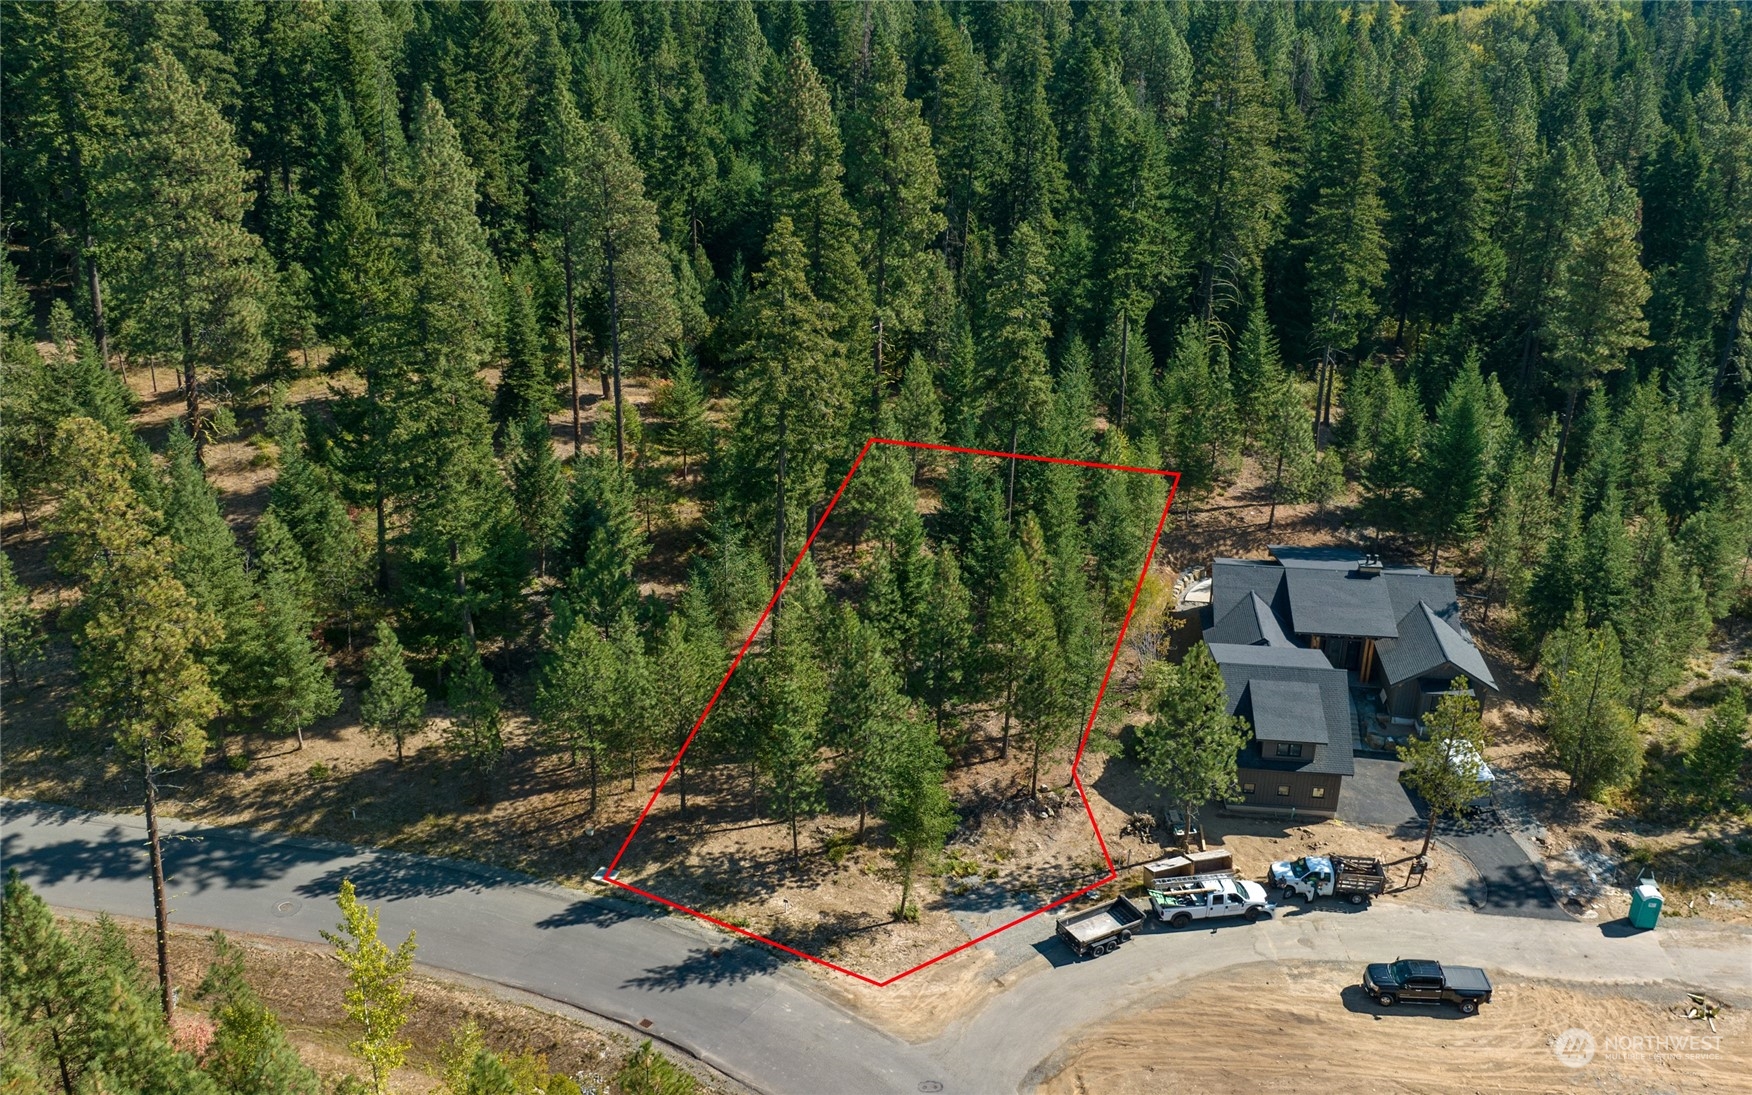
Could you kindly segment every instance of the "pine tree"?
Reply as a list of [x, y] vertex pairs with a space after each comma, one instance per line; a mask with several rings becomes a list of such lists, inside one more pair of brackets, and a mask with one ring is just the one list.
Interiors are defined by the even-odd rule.
[[311, 623], [306, 606], [300, 600], [294, 586], [282, 575], [269, 572], [262, 583], [262, 659], [257, 671], [260, 675], [258, 690], [263, 727], [273, 734], [296, 734], [300, 750], [304, 745], [303, 729], [339, 710], [340, 698], [328, 671], [326, 655], [310, 637]]
[[131, 462], [119, 439], [88, 418], [72, 418], [60, 424], [54, 450], [63, 489], [52, 529], [63, 539], [62, 565], [85, 583], [74, 636], [83, 682], [66, 716], [70, 725], [81, 730], [109, 729], [122, 755], [138, 762], [143, 784], [156, 920], [161, 1001], [166, 1018], [173, 1012], [168, 953], [168, 910], [156, 816], [157, 776], [162, 769], [195, 765], [206, 752], [205, 728], [221, 706], [199, 654], [219, 628], [173, 575], [170, 541], [152, 531], [155, 522], [130, 484]]
[[[514, 528], [504, 476], [493, 454], [486, 392], [477, 370], [487, 362], [498, 336], [493, 284], [496, 273], [476, 211], [475, 181], [456, 132], [439, 103], [428, 94], [413, 118], [410, 173], [401, 195], [406, 269], [410, 271], [405, 323], [409, 367], [391, 401], [396, 410], [396, 455], [406, 478], [399, 486], [411, 520], [406, 543], [417, 598], [425, 600], [433, 617], [455, 613], [461, 635], [473, 640], [475, 609], [493, 592], [483, 587], [506, 527]], [[471, 593], [470, 576], [480, 584]]]
[[1256, 439], [1261, 424], [1266, 417], [1264, 396], [1274, 387], [1271, 382], [1284, 368], [1278, 341], [1266, 311], [1263, 293], [1257, 290], [1236, 346], [1235, 361], [1231, 376], [1235, 402], [1243, 439]]
[[840, 443], [846, 392], [843, 357], [808, 281], [810, 268], [803, 243], [793, 231], [789, 218], [781, 217], [766, 242], [767, 260], [739, 323], [745, 337], [737, 353], [742, 365], [736, 388], [737, 412], [728, 458], [731, 466], [729, 489], [742, 524], [751, 530], [773, 528], [770, 548], [775, 582], [787, 571], [799, 522], [791, 520], [822, 491], [827, 468]]
[[176, 422], [168, 432], [169, 489], [165, 497], [164, 529], [175, 551], [171, 571], [200, 611], [218, 623], [218, 631], [206, 645], [202, 660], [224, 703], [223, 712], [241, 721], [256, 715], [261, 697], [256, 668], [264, 657], [258, 593], [245, 569], [243, 553], [219, 508], [217, 493], [206, 480], [189, 436]]
[[[793, 39], [782, 59], [775, 59], [763, 90], [761, 148], [773, 223], [772, 237], [778, 237], [781, 223], [787, 224], [786, 234], [794, 233], [810, 295], [830, 312], [826, 322], [844, 344], [861, 338], [863, 318], [868, 307], [868, 290], [856, 250], [861, 226], [843, 190], [843, 146], [827, 91], [802, 39]], [[781, 244], [770, 236], [765, 250], [769, 267], [779, 260]], [[796, 261], [787, 255], [787, 266]]]
[[1126, 427], [1134, 337], [1142, 349], [1143, 325], [1160, 286], [1176, 276], [1177, 254], [1169, 218], [1167, 153], [1157, 130], [1132, 104], [1129, 94], [1110, 80], [1102, 87], [1101, 125], [1090, 210], [1094, 269], [1100, 272], [1104, 317], [1117, 317], [1120, 327], [1117, 389], [1112, 420], [1122, 429]]
[[657, 413], [666, 421], [665, 442], [681, 459], [681, 473], [684, 480], [690, 476], [690, 460], [703, 456], [712, 444], [712, 426], [706, 415], [706, 395], [691, 355], [681, 354], [671, 367], [668, 382], [659, 390], [656, 406]]
[[1660, 520], [1650, 520], [1639, 530], [1633, 550], [1637, 560], [1631, 582], [1638, 595], [1628, 599], [1613, 622], [1620, 636], [1626, 680], [1630, 682], [1630, 706], [1638, 719], [1650, 706], [1658, 706], [1686, 677], [1690, 660], [1707, 641], [1710, 623], [1707, 602], [1695, 572], [1682, 562]]
[[284, 585], [298, 611], [307, 618], [307, 631], [313, 628], [318, 618], [315, 586], [301, 547], [281, 519], [279, 513], [271, 505], [257, 522], [254, 549], [255, 574], [258, 593], [270, 576]]
[[1253, 412], [1248, 419], [1253, 422], [1262, 461], [1271, 467], [1271, 504], [1266, 529], [1273, 529], [1278, 503], [1319, 499], [1322, 494], [1320, 471], [1321, 456], [1318, 452], [1306, 397], [1299, 384], [1288, 371], [1270, 363], [1252, 398]]
[[644, 639], [631, 613], [623, 613], [611, 626], [608, 637], [612, 652], [611, 701], [612, 718], [606, 724], [605, 744], [608, 751], [624, 761], [629, 777], [629, 791], [636, 790], [638, 772], [650, 750], [662, 742], [661, 701], [652, 661], [646, 650]]
[[1057, 128], [1051, 115], [1048, 92], [1053, 63], [1044, 14], [1026, 7], [995, 9], [1005, 45], [993, 62], [1002, 95], [1002, 114], [1008, 145], [999, 177], [994, 181], [992, 219], [1001, 236], [1009, 240], [1024, 223], [1031, 223], [1042, 238], [1052, 235], [1057, 224], [1066, 185], [1065, 166], [1060, 157]]
[[[1139, 761], [1145, 779], [1162, 790], [1165, 800], [1178, 805], [1186, 811], [1188, 833], [1199, 808], [1209, 801], [1226, 801], [1238, 795], [1237, 753], [1249, 738], [1245, 720], [1228, 712], [1227, 695], [1220, 670], [1204, 642], [1196, 643], [1179, 665], [1160, 663], [1152, 670], [1149, 695], [1152, 720], [1139, 728]], [[1204, 839], [1202, 827], [1198, 832], [1201, 849]]]
[[586, 229], [587, 252], [605, 300], [610, 360], [612, 366], [617, 461], [626, 462], [621, 375], [623, 356], [636, 368], [668, 357], [671, 345], [681, 334], [671, 267], [659, 240], [657, 209], [644, 193], [644, 178], [621, 136], [611, 126], [596, 124], [582, 169], [591, 204], [591, 218]]
[[901, 875], [902, 893], [895, 914], [897, 919], [916, 920], [917, 912], [909, 903], [915, 872], [939, 854], [958, 821], [945, 782], [948, 760], [929, 726], [909, 721], [889, 756], [890, 766], [886, 781], [890, 789], [881, 813], [896, 850], [892, 854]]
[[202, 1057], [202, 1068], [229, 1095], [319, 1095], [324, 1090], [316, 1073], [301, 1061], [280, 1022], [245, 978], [243, 951], [216, 930], [211, 937], [215, 952], [196, 994], [207, 1006], [215, 1028], [213, 1040]]
[[18, 582], [9, 555], [0, 554], [0, 657], [4, 660], [14, 686], [20, 685], [19, 668], [41, 659], [44, 650], [43, 613], [33, 605], [31, 589]]
[[617, 1090], [627, 1095], [697, 1095], [699, 1083], [692, 1074], [672, 1063], [653, 1048], [651, 1040], [644, 1040], [615, 1075], [614, 1080]]
[[1497, 222], [1503, 203], [1503, 155], [1493, 115], [1471, 58], [1472, 46], [1450, 27], [1429, 35], [1428, 49], [1401, 115], [1393, 169], [1389, 296], [1396, 315], [1395, 343], [1405, 344], [1408, 327], [1416, 321], [1439, 327], [1483, 313], [1493, 305], [1504, 276], [1504, 257], [1499, 246]]
[[169, 1021], [153, 1005], [139, 966], [119, 928], [105, 915], [92, 927], [65, 930], [57, 926], [49, 909], [12, 870], [8, 875], [0, 922], [0, 1024], [9, 1034], [4, 1072], [16, 1091], [120, 1090], [164, 1092], [168, 1095], [217, 1095], [218, 1088], [191, 1055], [172, 1046]]
[[[1040, 420], [1048, 408], [1051, 393], [1046, 343], [1051, 331], [1046, 296], [1047, 261], [1042, 240], [1032, 224], [1018, 224], [984, 302], [985, 334], [979, 370], [988, 394], [992, 434], [1010, 452], [1018, 452], [1024, 427]], [[1008, 461], [1005, 491], [1006, 520], [1014, 517], [1017, 460]]]
[[247, 173], [229, 125], [170, 52], [154, 44], [134, 83], [124, 117], [124, 133], [103, 163], [100, 196], [103, 263], [114, 270], [114, 301], [123, 345], [138, 355], [171, 355], [179, 362], [189, 427], [199, 449], [206, 437], [200, 399], [202, 373], [218, 373], [229, 383], [247, 382], [266, 361], [264, 298], [269, 274], [259, 240], [244, 228], [242, 218], [250, 202]]
[[1020, 722], [1025, 734], [1043, 727], [1057, 712], [1062, 700], [1062, 665], [1052, 613], [1044, 598], [1036, 565], [1020, 543], [1011, 544], [985, 628], [991, 640], [986, 644], [1003, 719], [1000, 754], [1007, 759], [1012, 725]]
[[1634, 718], [1626, 703], [1618, 638], [1610, 626], [1590, 627], [1580, 611], [1572, 612], [1562, 628], [1545, 640], [1538, 663], [1545, 695], [1545, 721], [1555, 759], [1569, 777], [1569, 795], [1592, 797], [1629, 783], [1641, 767], [1642, 755]]
[[1476, 356], [1469, 356], [1466, 367], [1455, 379], [1438, 408], [1433, 422], [1424, 433], [1416, 472], [1419, 507], [1424, 532], [1431, 545], [1430, 570], [1435, 571], [1440, 550], [1445, 545], [1465, 546], [1477, 535], [1479, 513], [1485, 498], [1489, 440], [1484, 383], [1477, 370]]
[[459, 642], [449, 661], [447, 701], [450, 717], [444, 728], [445, 745], [469, 766], [480, 780], [482, 796], [490, 795], [491, 780], [503, 758], [505, 750], [501, 700], [497, 686], [473, 644], [466, 641]]
[[1647, 323], [1642, 310], [1649, 295], [1648, 279], [1638, 259], [1635, 225], [1629, 217], [1608, 213], [1577, 239], [1558, 270], [1554, 304], [1548, 320], [1555, 382], [1565, 398], [1563, 422], [1552, 472], [1553, 493], [1563, 469], [1566, 448], [1581, 393], [1596, 385], [1603, 374], [1625, 367], [1627, 354], [1647, 345]]
[[1414, 736], [1397, 750], [1404, 767], [1405, 784], [1417, 793], [1428, 807], [1428, 820], [1420, 856], [1427, 856], [1439, 818], [1455, 816], [1479, 796], [1486, 736], [1477, 699], [1470, 693], [1466, 677], [1456, 678], [1425, 720], [1426, 736]]
[[829, 748], [839, 751], [833, 767], [837, 785], [849, 796], [859, 811], [858, 839], [862, 839], [867, 816], [873, 807], [879, 809], [889, 792], [890, 755], [907, 713], [899, 678], [880, 637], [847, 606], [830, 613], [826, 649], [828, 699], [823, 739]]
[[1359, 367], [1345, 393], [1345, 420], [1358, 422], [1357, 433], [1343, 445], [1347, 461], [1360, 469], [1363, 489], [1363, 510], [1370, 525], [1397, 530], [1410, 530], [1416, 519], [1414, 478], [1425, 424], [1414, 390], [1400, 383], [1389, 364]]
[[1280, 167], [1274, 145], [1279, 132], [1268, 89], [1261, 75], [1253, 35], [1246, 20], [1234, 19], [1217, 36], [1202, 56], [1189, 116], [1180, 134], [1175, 157], [1184, 185], [1178, 192], [1179, 220], [1198, 279], [1195, 301], [1198, 319], [1208, 322], [1219, 304], [1218, 294], [1252, 275], [1275, 232], [1275, 222], [1282, 204]]
[[97, 228], [103, 165], [120, 136], [123, 101], [118, 38], [106, 7], [70, 2], [14, 5], [8, 8], [9, 30], [0, 60], [7, 72], [9, 177], [6, 220], [23, 227], [26, 238], [55, 246], [84, 268], [86, 294], [98, 361], [107, 368], [110, 357]]
[[756, 758], [768, 815], [789, 825], [794, 859], [800, 860], [798, 821], [817, 814], [824, 806], [818, 760], [822, 724], [827, 712], [827, 683], [824, 673], [803, 641], [783, 641], [762, 660], [757, 687], [760, 733]]
[[660, 730], [666, 726], [669, 739], [679, 753], [677, 784], [681, 809], [686, 811], [687, 761], [691, 748], [683, 751], [715, 688], [722, 680], [726, 659], [721, 637], [704, 591], [692, 584], [682, 595], [681, 610], [670, 615], [659, 638], [655, 669], [656, 679], [663, 683], [658, 696]]
[[590, 165], [596, 157], [593, 134], [580, 115], [564, 79], [552, 90], [549, 111], [541, 127], [542, 143], [537, 162], [542, 170], [537, 196], [543, 225], [555, 238], [554, 247], [563, 272], [567, 354], [569, 367], [573, 452], [575, 457], [582, 449], [582, 427], [579, 376], [578, 299], [590, 270], [589, 261], [594, 241], [593, 228], [595, 192], [591, 186]]
[[559, 601], [547, 635], [547, 651], [538, 679], [535, 708], [543, 741], [566, 750], [575, 768], [581, 753], [588, 758], [592, 814], [597, 800], [599, 760], [608, 743], [616, 713], [614, 706], [614, 650], [595, 625], [574, 615], [565, 601]]
[[379, 915], [358, 900], [351, 879], [343, 879], [336, 900], [342, 916], [336, 932], [322, 931], [320, 935], [336, 949], [335, 957], [347, 971], [348, 981], [343, 1007], [350, 1021], [360, 1029], [360, 1036], [348, 1046], [369, 1067], [374, 1095], [388, 1095], [390, 1075], [403, 1063], [409, 1044], [399, 1040], [412, 1011], [414, 997], [407, 984], [407, 974], [412, 965], [416, 948], [415, 933], [410, 931], [406, 939], [393, 950], [378, 938]]
[[1703, 802], [1709, 809], [1722, 810], [1732, 809], [1744, 785], [1740, 777], [1746, 758], [1747, 705], [1742, 688], [1731, 686], [1712, 710], [1694, 746], [1686, 758], [1687, 766], [1696, 782]]
[[424, 727], [426, 694], [414, 681], [406, 666], [404, 654], [395, 632], [387, 621], [379, 621], [375, 643], [365, 658], [366, 683], [361, 695], [361, 722], [367, 732], [381, 742], [394, 742], [398, 767], [403, 763], [405, 744]]
[[1163, 450], [1169, 465], [1182, 474], [1181, 489], [1198, 493], [1214, 489], [1220, 475], [1227, 469], [1236, 443], [1234, 404], [1226, 370], [1219, 367], [1220, 344], [1215, 344], [1209, 324], [1190, 317], [1182, 326], [1161, 382], [1161, 402], [1167, 413], [1163, 425]]
[[[895, 417], [900, 430], [900, 439], [927, 444], [941, 444], [946, 436], [941, 398], [938, 392], [931, 364], [922, 354], [915, 352], [908, 358], [895, 408]], [[922, 470], [935, 464], [932, 450], [912, 450], [916, 469]]]
[[954, 711], [967, 699], [975, 683], [968, 678], [977, 667], [973, 663], [973, 609], [971, 596], [962, 582], [958, 561], [952, 549], [940, 545], [932, 558], [929, 592], [920, 609], [914, 646], [915, 666], [910, 691], [933, 716], [938, 736], [945, 734]]
[[885, 393], [892, 346], [901, 345], [921, 326], [933, 255], [929, 247], [946, 226], [940, 208], [938, 171], [929, 128], [920, 115], [919, 105], [906, 97], [906, 69], [900, 57], [886, 45], [875, 56], [869, 102], [849, 121], [851, 158], [847, 187], [864, 231], [860, 248], [875, 315], [873, 408]]
[[568, 590], [579, 610], [600, 629], [606, 630], [622, 613], [636, 609], [640, 592], [633, 575], [634, 567], [648, 555], [650, 547], [637, 525], [631, 477], [605, 450], [594, 457], [579, 462], [573, 484], [567, 537], [563, 557], [566, 568]]
[[532, 414], [544, 419], [553, 409], [552, 374], [542, 342], [538, 316], [537, 285], [538, 271], [532, 258], [527, 256], [511, 269], [502, 287], [505, 362], [493, 400], [492, 417], [502, 430], [510, 431]]
[[1316, 416], [1322, 423], [1330, 419], [1331, 391], [1338, 357], [1355, 349], [1375, 312], [1375, 293], [1382, 286], [1388, 262], [1383, 227], [1386, 215], [1378, 164], [1377, 131], [1381, 121], [1358, 64], [1350, 65], [1338, 98], [1324, 107], [1317, 118], [1310, 188], [1315, 196], [1305, 227], [1307, 256], [1306, 285], [1313, 322], [1313, 341], [1320, 354], [1320, 373], [1317, 381]]
[[560, 545], [567, 515], [568, 487], [564, 468], [554, 453], [551, 432], [545, 416], [534, 411], [525, 417], [516, 434], [516, 445], [510, 464], [511, 495], [518, 521], [528, 541], [536, 550], [538, 576], [545, 577], [549, 552]]

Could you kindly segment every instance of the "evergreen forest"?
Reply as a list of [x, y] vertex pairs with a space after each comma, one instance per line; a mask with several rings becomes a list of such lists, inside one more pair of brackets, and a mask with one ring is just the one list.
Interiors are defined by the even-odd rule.
[[[47, 534], [47, 565], [0, 564], [8, 685], [28, 703], [56, 704], [70, 741], [123, 772], [151, 813], [166, 772], [236, 768], [347, 711], [398, 765], [430, 726], [483, 803], [502, 796], [511, 727], [576, 767], [580, 787], [647, 786], [662, 772], [870, 436], [1177, 471], [1177, 509], [1216, 505], [1244, 485], [1270, 527], [1283, 507], [1330, 506], [1380, 553], [1455, 573], [1546, 688], [1551, 754], [1577, 796], [1606, 797], [1634, 783], [1645, 758], [1637, 723], [1682, 685], [1717, 625], [1743, 610], [1752, 516], [1752, 7], [1739, 3], [856, 2], [4, 1], [1, 490], [8, 543]], [[1074, 749], [1161, 510], [1166, 480], [877, 445], [835, 509], [829, 541], [856, 565], [804, 559], [752, 662], [687, 755], [679, 791], [708, 766], [739, 771], [799, 857], [811, 853], [798, 819], [849, 809], [893, 847], [904, 918], [914, 878], [956, 824], [943, 773], [992, 730], [1039, 773]], [[1689, 809], [1728, 805], [1744, 782], [1744, 712], [1699, 753]], [[252, 501], [216, 479], [210, 454], [247, 443], [260, 487]], [[77, 686], [29, 691], [59, 656]]]

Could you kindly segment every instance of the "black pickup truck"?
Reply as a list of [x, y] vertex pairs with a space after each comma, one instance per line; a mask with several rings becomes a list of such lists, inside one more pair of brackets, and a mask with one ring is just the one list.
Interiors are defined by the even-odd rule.
[[1480, 1004], [1491, 1002], [1492, 987], [1484, 971], [1475, 967], [1445, 966], [1435, 961], [1399, 959], [1390, 964], [1371, 964], [1366, 967], [1362, 983], [1363, 990], [1385, 1008], [1400, 1002], [1428, 1004], [1454, 1003], [1464, 1015], [1474, 1014]]

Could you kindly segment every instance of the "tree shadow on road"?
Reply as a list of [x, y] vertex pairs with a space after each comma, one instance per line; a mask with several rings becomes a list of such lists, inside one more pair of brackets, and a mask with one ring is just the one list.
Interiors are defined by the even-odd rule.
[[338, 893], [342, 881], [350, 879], [360, 899], [377, 902], [437, 896], [463, 891], [474, 892], [515, 884], [521, 880], [508, 875], [497, 877], [489, 873], [466, 870], [439, 861], [392, 853], [382, 853], [364, 862], [337, 867], [297, 887], [294, 892], [305, 898], [330, 898]]
[[543, 929], [555, 929], [583, 925], [603, 927], [635, 919], [657, 919], [667, 915], [666, 910], [656, 905], [598, 898], [575, 901], [563, 910], [537, 921], [536, 926]]
[[735, 984], [772, 973], [794, 959], [766, 945], [746, 944], [695, 948], [686, 958], [672, 964], [654, 967], [622, 983], [621, 988], [663, 992], [677, 991], [691, 986]]
[[[244, 840], [238, 834], [216, 829], [165, 831], [161, 837], [166, 873], [178, 889], [200, 892], [225, 887], [260, 888], [272, 884], [300, 866], [327, 862], [340, 857], [336, 851], [297, 845], [256, 835]], [[70, 839], [25, 850], [16, 832], [0, 840], [0, 859], [38, 887], [51, 886], [70, 881], [133, 881], [148, 878], [150, 865], [143, 832], [112, 825], [101, 841]]]

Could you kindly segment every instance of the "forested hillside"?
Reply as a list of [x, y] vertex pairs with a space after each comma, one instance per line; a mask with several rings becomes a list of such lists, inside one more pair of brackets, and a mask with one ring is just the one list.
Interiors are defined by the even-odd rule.
[[[443, 743], [494, 798], [511, 715], [531, 718], [538, 748], [625, 776], [666, 760], [870, 435], [1178, 470], [1183, 503], [1212, 499], [1246, 476], [1275, 504], [1333, 503], [1386, 552], [1463, 573], [1547, 673], [1553, 755], [1582, 795], [1631, 783], [1643, 756], [1637, 729], [1740, 600], [1752, 530], [1752, 160], [1752, 9], [1740, 4], [1180, 3], [310, 3], [4, 3], [4, 507], [9, 538], [52, 534], [54, 575], [0, 570], [11, 681], [70, 648], [79, 684], [24, 701], [60, 705], [77, 741], [118, 742], [130, 777], [218, 760], [242, 770], [267, 734], [300, 740], [361, 683], [360, 720], [398, 760], [441, 699]], [[865, 591], [867, 641], [850, 622], [772, 663], [754, 733], [704, 739], [688, 763], [746, 765], [772, 819], [823, 809], [814, 768], [888, 749], [860, 808], [940, 846], [946, 804], [920, 798], [978, 727], [1015, 713], [1018, 673], [1058, 681], [1110, 644], [1161, 498], [1028, 465], [924, 460], [873, 480], [842, 584]], [[895, 665], [865, 724], [823, 707], [829, 673], [858, 641]], [[246, 439], [271, 474], [264, 507], [214, 487], [206, 455]], [[1734, 799], [1745, 719], [1700, 753], [1693, 799]], [[950, 598], [959, 646], [953, 666], [918, 653]], [[1041, 687], [1036, 697], [1074, 731], [1089, 708], [1081, 687]], [[1004, 611], [1033, 614], [1027, 651], [995, 649]]]

